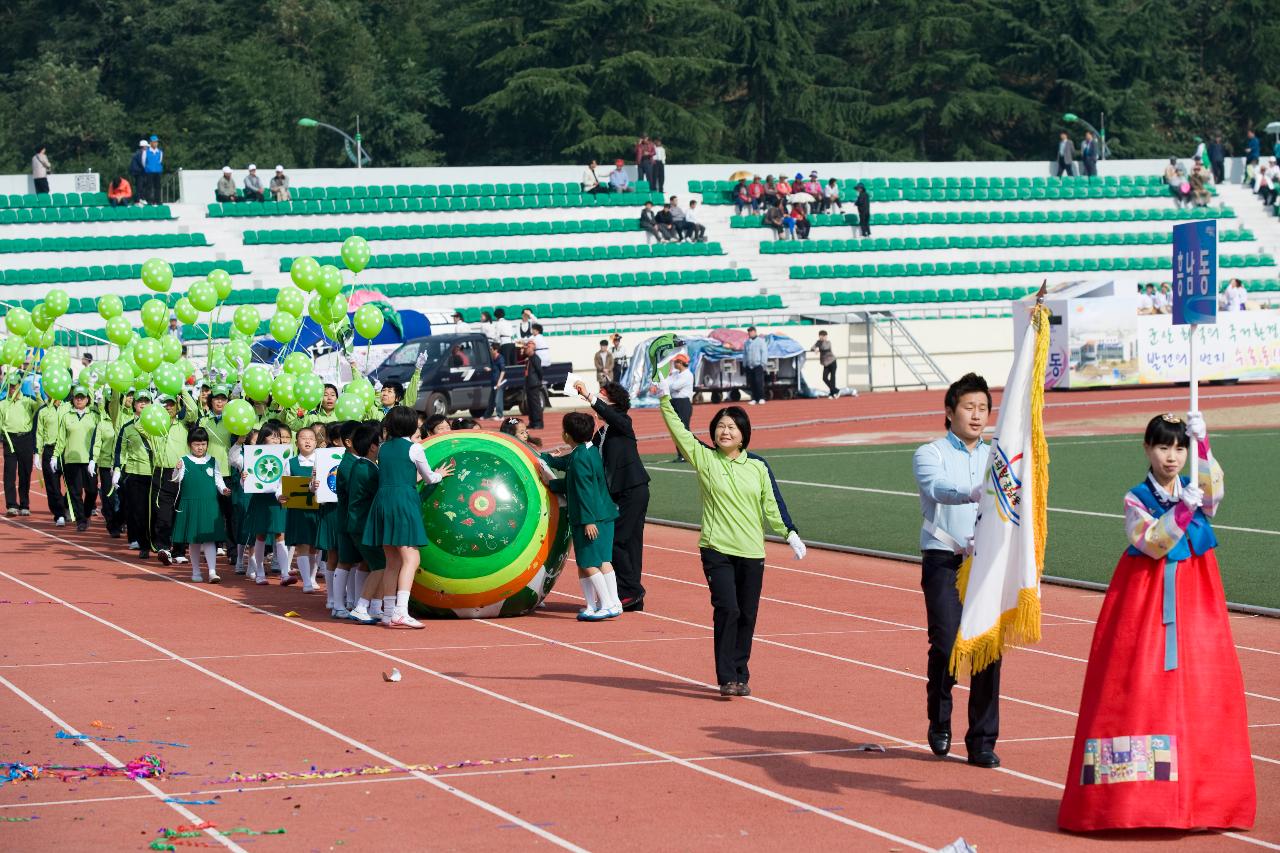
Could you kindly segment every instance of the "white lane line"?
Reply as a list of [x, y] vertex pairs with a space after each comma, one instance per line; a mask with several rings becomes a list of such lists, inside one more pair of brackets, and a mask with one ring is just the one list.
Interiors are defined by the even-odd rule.
[[[261, 703], [388, 764], [406, 769], [406, 763], [297, 711], [186, 658], [125, 628], [87, 611], [6, 572], [0, 571], [0, 576], [48, 598], [81, 615], [98, 623]], [[584, 849], [488, 802], [444, 783], [419, 770], [405, 770], [411, 775], [534, 834], [564, 849], [582, 853], [587, 853]]]
[[[44, 537], [121, 564], [196, 592], [280, 621], [284, 624], [322, 636], [505, 703], [679, 765], [716, 779], [852, 828], [928, 853], [936, 849], [826, 810], [774, 790], [705, 767], [614, 733], [432, 669], [417, 663], [356, 642], [300, 621], [225, 596], [205, 587], [182, 583], [176, 578], [127, 561], [19, 522], [12, 522]], [[422, 774], [415, 773], [449, 791], [490, 809], [497, 808]], [[562, 846], [579, 849], [530, 823], [528, 829]], [[60, 600], [56, 600], [124, 634], [127, 630]], [[207, 670], [211, 676], [247, 693], [253, 691]], [[0, 577], [6, 577], [41, 594], [41, 590], [0, 571]], [[174, 654], [138, 636], [139, 641], [165, 654]], [[388, 757], [381, 757], [385, 762], [402, 767], [406, 765]], [[323, 725], [298, 715], [304, 722], [317, 727]], [[509, 815], [509, 821], [524, 825], [519, 818]], [[189, 666], [203, 670], [198, 664], [187, 662]], [[266, 696], [261, 701], [272, 703]]]
[[[170, 796], [160, 789], [148, 779], [137, 778], [132, 780], [149, 793], [145, 795], [138, 795], [138, 798], [156, 798], [193, 825], [206, 823], [203, 819], [184, 805], [166, 801]], [[54, 712], [7, 679], [0, 675], [1, 684], [64, 731], [73, 734], [80, 734], [79, 730], [61, 718]], [[123, 768], [126, 764], [91, 739], [82, 742], [115, 768]], [[229, 850], [239, 853], [248, 853], [244, 849], [228, 837], [210, 827], [202, 831]], [[29, 804], [15, 804], [15, 807], [27, 807]]]

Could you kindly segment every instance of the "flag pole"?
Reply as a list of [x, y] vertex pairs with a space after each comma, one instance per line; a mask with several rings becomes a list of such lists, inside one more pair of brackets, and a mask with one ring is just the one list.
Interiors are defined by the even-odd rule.
[[[1196, 337], [1198, 324], [1189, 324], [1189, 358], [1190, 412], [1198, 411], [1198, 367], [1196, 355]], [[1189, 477], [1190, 485], [1195, 486], [1198, 482], [1199, 465], [1197, 444], [1193, 438], [1189, 449], [1190, 457], [1190, 466]]]

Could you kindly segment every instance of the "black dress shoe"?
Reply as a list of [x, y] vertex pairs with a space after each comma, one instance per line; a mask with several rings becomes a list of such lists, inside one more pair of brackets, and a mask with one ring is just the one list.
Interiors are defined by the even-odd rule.
[[994, 751], [989, 750], [985, 750], [975, 753], [970, 753], [967, 759], [967, 763], [971, 765], [987, 769], [999, 768], [1001, 763], [999, 758]]
[[736, 687], [736, 691], [735, 695], [746, 697], [751, 695], [751, 690], [747, 683], [739, 682], [734, 685]]
[[944, 730], [935, 730], [931, 728], [927, 733], [927, 737], [930, 748], [935, 755], [941, 757], [946, 756], [949, 752], [951, 744], [951, 732]]
[[719, 692], [722, 697], [730, 697], [739, 695], [737, 691], [738, 685], [735, 683], [725, 683], [719, 685]]

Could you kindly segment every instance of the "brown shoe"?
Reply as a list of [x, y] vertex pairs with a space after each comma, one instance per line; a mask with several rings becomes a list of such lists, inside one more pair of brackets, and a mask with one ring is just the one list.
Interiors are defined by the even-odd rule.
[[751, 690], [746, 683], [737, 683], [733, 685], [736, 689], [735, 695], [742, 696], [751, 696]]
[[727, 698], [739, 695], [737, 691], [738, 685], [735, 683], [724, 683], [719, 686], [720, 695]]

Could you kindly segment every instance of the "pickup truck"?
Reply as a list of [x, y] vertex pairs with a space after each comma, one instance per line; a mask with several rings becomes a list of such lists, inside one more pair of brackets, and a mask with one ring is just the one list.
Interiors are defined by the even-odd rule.
[[[456, 411], [467, 411], [472, 417], [479, 418], [487, 412], [492, 396], [493, 365], [487, 339], [480, 333], [434, 335], [408, 340], [389, 354], [385, 361], [369, 374], [369, 378], [385, 384], [393, 382], [408, 385], [420, 354], [424, 351], [428, 354], [422, 369], [418, 399], [408, 404], [428, 414], [448, 415]], [[506, 410], [517, 406], [522, 413], [527, 413], [524, 397], [523, 365], [523, 361], [506, 367], [504, 403]], [[562, 393], [571, 365], [567, 362], [544, 365], [544, 407], [549, 405], [548, 392]]]

